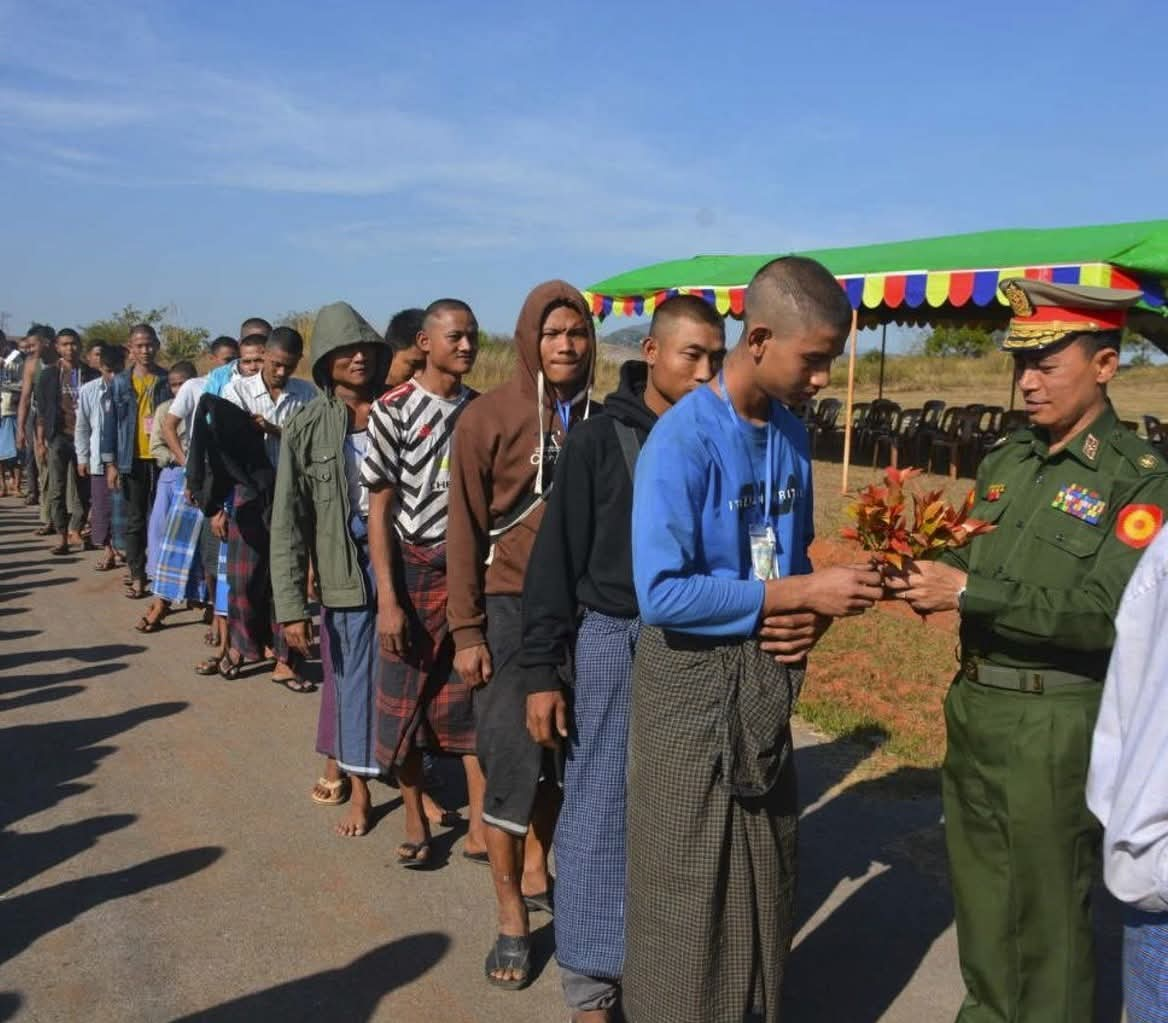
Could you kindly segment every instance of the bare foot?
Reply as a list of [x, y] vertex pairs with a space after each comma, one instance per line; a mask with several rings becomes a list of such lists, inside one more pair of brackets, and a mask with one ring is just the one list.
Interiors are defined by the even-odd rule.
[[433, 826], [451, 827], [461, 822], [461, 815], [455, 810], [446, 810], [437, 803], [430, 794], [423, 791], [422, 798], [423, 811], [428, 822]]
[[574, 1012], [572, 1016], [572, 1023], [609, 1023], [614, 1018], [608, 1009], [597, 1009]]
[[368, 787], [364, 779], [352, 775], [351, 780], [351, 795], [348, 809], [345, 815], [333, 830], [342, 837], [362, 837], [367, 833], [371, 809], [371, 801]]

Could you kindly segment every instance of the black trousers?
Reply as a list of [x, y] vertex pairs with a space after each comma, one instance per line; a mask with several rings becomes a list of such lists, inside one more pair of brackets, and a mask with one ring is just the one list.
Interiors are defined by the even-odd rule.
[[126, 527], [125, 541], [127, 566], [132, 579], [138, 582], [146, 582], [147, 538], [147, 529], [151, 505], [153, 501], [157, 472], [154, 460], [135, 458], [130, 471], [121, 475], [123, 497], [125, 501]]
[[69, 531], [76, 533], [82, 528], [88, 508], [89, 482], [79, 477], [73, 436], [58, 432], [48, 444], [45, 463], [48, 475], [48, 506], [51, 523], [63, 539]]

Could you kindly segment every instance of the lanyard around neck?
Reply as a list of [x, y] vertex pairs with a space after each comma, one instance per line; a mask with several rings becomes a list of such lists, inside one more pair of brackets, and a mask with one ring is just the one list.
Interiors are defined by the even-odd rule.
[[[777, 536], [777, 522], [772, 519], [771, 512], [773, 489], [773, 452], [775, 428], [773, 422], [773, 402], [771, 402], [766, 429], [766, 443], [765, 490], [759, 495], [757, 480], [752, 478], [751, 485], [759, 501], [759, 515], [762, 520], [773, 527]], [[739, 437], [747, 453], [752, 477], [754, 473], [753, 459], [749, 447], [741, 436], [739, 424], [742, 418], [735, 409], [727, 389], [724, 376], [724, 371], [720, 371], [718, 378], [719, 389], [732, 421], [735, 435]]]

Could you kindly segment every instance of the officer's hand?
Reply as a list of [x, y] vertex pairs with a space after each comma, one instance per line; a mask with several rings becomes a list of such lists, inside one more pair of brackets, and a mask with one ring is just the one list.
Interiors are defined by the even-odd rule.
[[567, 703], [562, 690], [528, 694], [526, 704], [526, 721], [527, 729], [533, 741], [546, 748], [556, 749], [568, 734]]
[[458, 675], [473, 689], [486, 684], [490, 681], [493, 671], [491, 656], [486, 644], [480, 644], [456, 651], [453, 666]]
[[760, 647], [764, 652], [772, 654], [777, 662], [783, 664], [797, 664], [804, 659], [833, 621], [827, 616], [808, 611], [774, 615], [765, 618], [759, 631]]
[[868, 609], [884, 595], [881, 573], [870, 563], [853, 565], [835, 566], [817, 571], [806, 577], [806, 593], [804, 602], [808, 610], [834, 618], [859, 614]]
[[289, 648], [299, 653], [307, 659], [311, 656], [310, 648], [311, 642], [311, 626], [308, 620], [285, 623], [283, 630], [285, 640]]
[[903, 575], [886, 577], [885, 586], [899, 598], [906, 602], [917, 613], [922, 615], [958, 609], [958, 593], [966, 586], [967, 574], [951, 566], [935, 561], [915, 561], [906, 566], [907, 570]]

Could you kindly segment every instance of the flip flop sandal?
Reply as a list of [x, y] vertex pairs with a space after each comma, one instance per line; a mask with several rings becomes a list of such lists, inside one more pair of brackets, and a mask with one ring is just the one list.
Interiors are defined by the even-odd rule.
[[149, 588], [138, 589], [132, 586], [128, 586], [125, 590], [124, 594], [127, 599], [136, 600], [144, 599], [150, 596]]
[[71, 552], [70, 547], [66, 544], [60, 544], [50, 549], [50, 554], [54, 556], [68, 556]]
[[156, 633], [164, 628], [164, 618], [150, 619], [148, 615], [143, 615], [135, 626], [136, 631], [146, 634]]
[[[314, 803], [328, 806], [341, 805], [348, 801], [351, 789], [348, 778], [342, 778], [331, 781], [321, 776], [314, 787], [310, 792], [310, 797]], [[317, 788], [327, 790], [330, 794], [327, 798], [318, 796], [316, 790]]]
[[524, 905], [531, 911], [543, 912], [554, 916], [553, 891], [550, 886], [549, 889], [543, 892], [523, 896]]
[[[507, 990], [519, 990], [526, 986], [530, 979], [531, 957], [530, 938], [526, 936], [514, 936], [499, 934], [494, 945], [486, 958], [484, 970], [488, 983]], [[505, 980], [492, 976], [493, 972], [500, 972], [505, 970], [520, 972], [520, 978], [511, 980]]]
[[43, 525], [34, 530], [34, 535], [40, 537], [55, 535], [56, 531], [54, 527], [47, 525]]
[[417, 843], [403, 842], [398, 845], [398, 854], [397, 861], [398, 865], [406, 869], [420, 870], [432, 868], [431, 855], [431, 844], [429, 839]]
[[232, 681], [239, 679], [241, 675], [241, 671], [245, 664], [245, 662], [242, 656], [237, 660], [233, 658], [229, 652], [220, 659], [219, 664], [219, 673], [225, 680]]
[[100, 561], [94, 565], [94, 571], [99, 572], [107, 572], [113, 570], [117, 567], [113, 560], [108, 559]]
[[222, 657], [214, 657], [198, 663], [194, 668], [195, 673], [201, 676], [212, 676], [220, 674]]
[[474, 863], [490, 867], [489, 857], [486, 851], [476, 852], [471, 852], [463, 851], [461, 855], [465, 859]]
[[283, 686], [291, 692], [299, 694], [303, 694], [315, 692], [317, 688], [315, 683], [306, 679], [299, 675], [293, 675], [284, 677], [271, 676], [270, 682]]

